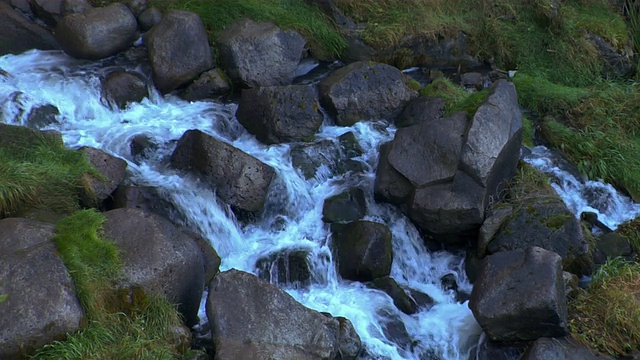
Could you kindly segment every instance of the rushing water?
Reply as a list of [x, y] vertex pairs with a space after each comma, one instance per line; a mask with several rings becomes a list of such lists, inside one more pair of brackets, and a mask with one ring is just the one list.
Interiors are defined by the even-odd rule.
[[[234, 118], [236, 105], [217, 102], [186, 102], [174, 96], [162, 96], [152, 90], [150, 97], [122, 111], [114, 111], [101, 100], [100, 79], [116, 62], [86, 62], [71, 59], [60, 52], [31, 51], [20, 55], [0, 57], [0, 67], [10, 75], [0, 77], [0, 112], [4, 123], [23, 124], [30, 109], [41, 105], [52, 104], [60, 110], [59, 123], [48, 127], [60, 131], [67, 147], [93, 146], [128, 161], [128, 182], [136, 185], [157, 187], [162, 195], [176, 206], [187, 226], [201, 234], [212, 243], [222, 258], [222, 270], [233, 268], [255, 273], [256, 259], [285, 249], [304, 249], [310, 252], [314, 284], [303, 288], [285, 287], [286, 291], [306, 306], [350, 319], [367, 349], [367, 357], [385, 359], [467, 359], [481, 332], [467, 305], [456, 303], [454, 294], [442, 290], [439, 279], [444, 275], [454, 273], [462, 290], [470, 291], [471, 286], [465, 276], [462, 256], [442, 252], [428, 252], [414, 226], [393, 207], [376, 203], [373, 199], [372, 188], [379, 144], [393, 138], [394, 129], [383, 123], [362, 122], [350, 127], [336, 127], [326, 120], [316, 138], [334, 140], [343, 133], [353, 131], [364, 152], [360, 159], [368, 170], [363, 174], [336, 175], [324, 168], [314, 179], [306, 180], [292, 167], [288, 144], [265, 146], [244, 130]], [[329, 227], [321, 221], [322, 204], [325, 199], [352, 186], [366, 188], [368, 208], [366, 219], [386, 224], [392, 230], [394, 258], [391, 274], [399, 284], [427, 293], [438, 303], [431, 308], [410, 316], [397, 310], [388, 295], [355, 282], [342, 280], [336, 273], [331, 257]], [[216, 196], [196, 179], [182, 174], [167, 166], [167, 158], [175, 147], [175, 142], [187, 129], [198, 129], [227, 142], [258, 158], [274, 168], [277, 174], [262, 214], [250, 224], [240, 224], [231, 214], [227, 206], [217, 201]], [[158, 145], [157, 151], [147, 159], [133, 161], [129, 145], [132, 138], [142, 133]], [[407, 342], [385, 330], [403, 323], [411, 340]]]

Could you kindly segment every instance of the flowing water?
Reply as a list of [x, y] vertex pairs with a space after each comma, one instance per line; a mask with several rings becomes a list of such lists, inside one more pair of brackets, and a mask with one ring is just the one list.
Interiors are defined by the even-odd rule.
[[[335, 174], [328, 168], [322, 168], [314, 179], [306, 180], [292, 167], [289, 144], [265, 146], [244, 130], [235, 119], [236, 104], [216, 102], [186, 102], [174, 96], [162, 96], [152, 90], [150, 97], [122, 111], [114, 111], [101, 99], [100, 78], [115, 67], [124, 66], [115, 59], [104, 62], [86, 62], [71, 59], [60, 52], [31, 51], [20, 55], [0, 56], [0, 67], [10, 75], [0, 77], [0, 112], [3, 122], [24, 125], [30, 109], [49, 103], [59, 108], [58, 123], [47, 127], [61, 132], [67, 147], [93, 146], [128, 161], [128, 182], [136, 185], [157, 187], [161, 195], [175, 205], [185, 226], [198, 232], [211, 242], [222, 258], [222, 270], [234, 268], [254, 273], [257, 259], [283, 250], [302, 249], [310, 253], [313, 284], [305, 287], [284, 287], [289, 294], [308, 307], [347, 318], [351, 321], [366, 347], [366, 358], [383, 359], [467, 359], [481, 333], [466, 303], [456, 303], [454, 293], [443, 291], [439, 279], [446, 274], [454, 274], [462, 290], [470, 291], [471, 287], [465, 275], [462, 256], [444, 252], [428, 252], [414, 226], [393, 207], [375, 203], [372, 192], [378, 145], [393, 138], [394, 129], [381, 122], [362, 122], [350, 127], [335, 127], [327, 118], [316, 138], [334, 141], [341, 135], [352, 130], [365, 153], [358, 158], [367, 170], [364, 174]], [[360, 283], [339, 279], [332, 261], [329, 227], [321, 221], [323, 199], [341, 192], [351, 186], [359, 186], [366, 190], [368, 207], [366, 219], [386, 224], [392, 230], [394, 258], [391, 274], [399, 284], [429, 294], [437, 302], [432, 308], [409, 316], [396, 309], [389, 297]], [[176, 140], [188, 129], [198, 129], [231, 144], [256, 157], [276, 169], [277, 177], [270, 191], [263, 213], [249, 224], [238, 223], [226, 205], [218, 202], [214, 194], [196, 179], [182, 174], [167, 166], [167, 158], [175, 147]], [[154, 154], [146, 159], [134, 161], [130, 151], [130, 140], [138, 135], [145, 135], [159, 147]]]

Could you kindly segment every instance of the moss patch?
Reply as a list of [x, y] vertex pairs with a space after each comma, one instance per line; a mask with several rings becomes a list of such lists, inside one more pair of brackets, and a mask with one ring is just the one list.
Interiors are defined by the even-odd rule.
[[636, 218], [636, 219], [626, 222], [618, 226], [616, 230], [617, 233], [625, 237], [632, 247], [633, 251], [636, 255], [640, 255], [640, 218]]
[[480, 91], [470, 92], [461, 87], [444, 77], [439, 77], [419, 91], [420, 96], [428, 96], [439, 97], [445, 100], [445, 112], [444, 116], [448, 116], [459, 111], [466, 111], [472, 117], [480, 105], [485, 101], [489, 94], [489, 90], [487, 89]]

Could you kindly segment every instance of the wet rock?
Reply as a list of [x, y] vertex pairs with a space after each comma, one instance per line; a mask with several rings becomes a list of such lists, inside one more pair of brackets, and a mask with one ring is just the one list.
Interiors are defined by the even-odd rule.
[[597, 353], [579, 343], [570, 336], [559, 338], [552, 338], [544, 337], [539, 339], [532, 343], [523, 355], [521, 360], [613, 360], [614, 358], [605, 354]]
[[340, 325], [339, 321], [303, 306], [282, 290], [277, 287], [259, 279], [254, 275], [235, 270], [221, 272], [211, 283], [206, 306], [207, 313], [212, 329], [212, 336], [215, 343], [215, 358], [222, 360], [249, 359], [332, 359], [336, 357], [340, 346]]
[[102, 179], [90, 174], [83, 175], [82, 179], [81, 204], [86, 207], [100, 208], [105, 200], [110, 196], [123, 180], [126, 173], [127, 163], [123, 160], [98, 149], [89, 147], [79, 148], [84, 154], [90, 164], [94, 166], [99, 173], [105, 179]]
[[138, 161], [151, 155], [159, 147], [152, 138], [145, 134], [139, 134], [132, 138], [129, 146], [131, 155], [134, 159]]
[[213, 279], [220, 271], [220, 266], [222, 260], [213, 246], [210, 242], [198, 234], [188, 231], [184, 232], [193, 239], [199, 248], [203, 256], [204, 264], [204, 281], [205, 285], [210, 283]]
[[290, 152], [293, 167], [300, 171], [305, 179], [310, 179], [316, 176], [320, 167], [324, 165], [332, 172], [337, 170], [337, 162], [340, 157], [339, 154], [339, 149], [333, 141], [329, 140], [323, 140], [309, 144], [295, 145]]
[[161, 11], [154, 7], [152, 7], [143, 11], [138, 17], [138, 23], [142, 31], [148, 31], [161, 21], [162, 15]]
[[270, 86], [243, 90], [236, 114], [238, 121], [252, 134], [260, 141], [266, 144], [311, 140], [322, 123], [323, 117], [319, 110], [319, 105], [316, 92], [313, 86], [302, 85], [291, 85], [287, 86]]
[[124, 208], [134, 208], [157, 214], [166, 219], [171, 220], [177, 217], [174, 205], [160, 196], [157, 189], [153, 187], [143, 186], [120, 185], [112, 194], [113, 199], [110, 207], [111, 209]]
[[123, 3], [128, 6], [132, 13], [137, 17], [141, 15], [147, 8], [147, 5], [148, 1], [146, 0], [124, 0]]
[[395, 306], [404, 313], [410, 315], [418, 312], [419, 306], [415, 300], [402, 289], [392, 277], [388, 276], [376, 279], [372, 283], [372, 287], [381, 290], [391, 297]]
[[398, 117], [395, 122], [396, 126], [399, 128], [407, 127], [426, 122], [433, 121], [439, 119], [444, 115], [445, 101], [441, 98], [422, 96], [420, 96], [410, 102]]
[[462, 303], [470, 299], [470, 294], [459, 290], [458, 282], [457, 278], [455, 274], [446, 274], [440, 278], [442, 288], [446, 291], [451, 291], [455, 294], [456, 302]]
[[351, 188], [349, 190], [337, 195], [325, 199], [323, 210], [323, 221], [328, 223], [337, 222], [348, 222], [361, 219], [366, 213], [366, 203], [364, 191], [359, 188]]
[[613, 233], [606, 234], [596, 238], [596, 251], [594, 255], [595, 264], [604, 264], [607, 260], [619, 257], [633, 258], [633, 250], [629, 242], [626, 237], [615, 232]]
[[306, 40], [298, 33], [290, 30], [284, 31], [271, 23], [257, 23], [249, 19], [244, 19], [235, 23], [219, 35], [217, 41], [218, 49], [222, 63], [233, 82], [243, 88], [282, 85], [289, 85], [294, 78], [297, 66], [302, 58]]
[[39, 106], [32, 109], [27, 116], [25, 123], [26, 126], [33, 129], [39, 129], [47, 126], [53, 124], [58, 124], [57, 116], [61, 114], [60, 113], [57, 107], [48, 103], [47, 105]]
[[513, 215], [513, 207], [508, 205], [497, 207], [495, 207], [488, 215], [480, 228], [477, 249], [478, 255], [482, 257], [486, 254], [486, 248], [491, 241], [500, 230], [505, 222]]
[[595, 46], [604, 65], [603, 74], [605, 78], [615, 79], [628, 77], [634, 75], [635, 65], [636, 65], [633, 57], [627, 54], [621, 53], [610, 43], [606, 40], [599, 36], [591, 34], [587, 34], [586, 39], [591, 41]]
[[349, 131], [339, 136], [338, 139], [339, 144], [342, 155], [347, 158], [352, 158], [360, 156], [363, 154], [363, 150], [358, 142], [356, 137], [353, 132]]
[[204, 288], [204, 265], [203, 256], [194, 239], [181, 232], [167, 220], [155, 214], [147, 213], [139, 209], [127, 208], [105, 211], [104, 236], [116, 244], [120, 251], [120, 256], [124, 264], [123, 271], [128, 279], [127, 283], [119, 285], [128, 288], [139, 285], [145, 292], [165, 296], [172, 302], [178, 304], [178, 309], [183, 315], [188, 326], [192, 326], [198, 322], [198, 310], [200, 301]]
[[409, 295], [418, 306], [419, 310], [427, 310], [431, 308], [435, 305], [435, 301], [432, 297], [427, 294], [420, 291], [414, 289], [408, 288], [406, 290]]
[[227, 94], [232, 90], [226, 78], [220, 69], [216, 67], [216, 69], [209, 70], [203, 73], [192, 83], [185, 88], [185, 90], [180, 93], [180, 97], [188, 101], [196, 101], [208, 99], [214, 99]]
[[520, 359], [526, 348], [527, 343], [507, 343], [493, 342], [488, 340], [482, 342], [478, 347], [475, 360], [507, 360]]
[[31, 8], [30, 1], [31, 0], [5, 0], [5, 2], [9, 4], [14, 8], [20, 11], [29, 16], [33, 16], [34, 15]]
[[[580, 214], [580, 220], [588, 225], [589, 229], [593, 232], [594, 228], [599, 230], [606, 234], [614, 231], [599, 220], [597, 213], [587, 211]], [[591, 204], [590, 200], [587, 202]]]
[[469, 72], [461, 75], [460, 84], [462, 87], [477, 90], [482, 90], [484, 87], [484, 77], [481, 73], [475, 72]]
[[336, 317], [340, 325], [338, 343], [339, 341], [339, 347], [338, 351], [340, 360], [356, 360], [358, 357], [362, 348], [362, 342], [351, 322], [347, 319], [343, 317]]
[[145, 35], [145, 42], [147, 46], [150, 61], [153, 71], [153, 81], [160, 92], [167, 93], [195, 79], [203, 72], [212, 68], [214, 64], [205, 29], [200, 17], [196, 14], [191, 12], [175, 10], [171, 10], [166, 12], [159, 23]]
[[63, 0], [31, 0], [30, 2], [31, 8], [35, 16], [44, 22], [48, 26], [55, 27], [57, 22], [62, 18], [62, 12]]
[[560, 256], [552, 252], [536, 247], [531, 247], [525, 250], [504, 251], [485, 258], [475, 283], [469, 305], [475, 317], [491, 341], [532, 341], [544, 336], [551, 337], [562, 336], [568, 333], [567, 322], [567, 309], [562, 272], [562, 264]]
[[398, 315], [391, 312], [387, 309], [380, 309], [377, 313], [380, 319], [381, 329], [386, 338], [396, 344], [399, 349], [407, 349], [411, 346], [412, 342], [411, 336], [410, 336], [402, 319]]
[[564, 270], [562, 276], [565, 289], [565, 293], [568, 299], [574, 298], [579, 292], [580, 287], [579, 286], [579, 281], [580, 281], [576, 275], [565, 271]]
[[93, 8], [88, 0], [64, 0], [62, 4], [62, 15], [65, 16], [71, 14], [78, 13], [82, 13], [87, 11]]
[[102, 82], [102, 97], [114, 108], [124, 109], [131, 103], [142, 101], [148, 94], [146, 83], [140, 75], [134, 73], [123, 71], [117, 71], [108, 75]]
[[254, 213], [262, 210], [268, 190], [275, 175], [274, 169], [255, 158], [234, 147], [198, 130], [188, 130], [179, 140], [176, 149], [171, 156], [170, 160], [173, 167], [191, 172], [205, 181], [216, 193], [221, 200], [227, 203], [237, 212], [243, 212]]
[[391, 242], [392, 235], [389, 229], [383, 224], [367, 221], [356, 221], [344, 225], [334, 224], [332, 228], [333, 240], [333, 249], [335, 253], [339, 274], [346, 279], [358, 281], [371, 281], [377, 278], [384, 277], [390, 274], [393, 257]]
[[59, 45], [50, 31], [39, 25], [30, 21], [17, 10], [13, 9], [9, 4], [0, 1], [0, 56], [10, 53], [18, 54], [31, 49], [52, 50], [59, 49]]
[[67, 269], [62, 261], [52, 240], [54, 233], [54, 225], [32, 220], [16, 218], [9, 218], [0, 221], [0, 286], [0, 359], [19, 359], [26, 355], [30, 355], [37, 349], [55, 340], [64, 340], [67, 334], [79, 330], [84, 314], [76, 294], [75, 287]]
[[408, 102], [419, 95], [408, 87], [405, 77], [400, 70], [386, 64], [367, 62], [355, 62], [335, 71], [319, 83], [320, 101], [324, 108], [335, 118], [336, 124], [343, 126], [349, 126], [361, 120], [394, 119]]
[[395, 169], [391, 165], [388, 160], [389, 153], [393, 145], [391, 141], [380, 145], [379, 155], [379, 159], [374, 186], [374, 193], [376, 200], [390, 203], [396, 205], [401, 205], [407, 200], [413, 189], [412, 185], [408, 179]]
[[125, 5], [120, 3], [114, 3], [105, 7], [95, 8], [82, 13], [67, 15], [58, 22], [54, 32], [56, 39], [64, 51], [70, 56], [81, 59], [96, 60], [114, 55], [130, 46], [136, 37], [137, 23], [135, 17]]
[[287, 250], [271, 254], [258, 260], [256, 264], [257, 274], [260, 278], [274, 284], [284, 284], [298, 286], [305, 286], [310, 283], [311, 275], [311, 268], [309, 262], [309, 258], [310, 254], [308, 250]]

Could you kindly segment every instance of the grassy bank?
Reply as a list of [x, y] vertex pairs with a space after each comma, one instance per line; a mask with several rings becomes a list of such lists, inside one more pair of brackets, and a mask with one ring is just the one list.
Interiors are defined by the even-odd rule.
[[32, 358], [37, 359], [170, 359], [181, 358], [186, 349], [185, 342], [176, 331], [182, 326], [180, 316], [175, 307], [164, 298], [147, 296], [140, 290], [134, 290], [132, 296], [115, 289], [115, 285], [122, 282], [122, 265], [116, 246], [101, 236], [104, 216], [94, 210], [83, 210], [66, 217], [57, 224], [55, 240], [58, 250], [74, 281], [78, 295], [86, 316], [85, 325], [79, 332], [70, 335], [66, 341], [57, 341], [42, 348]]

